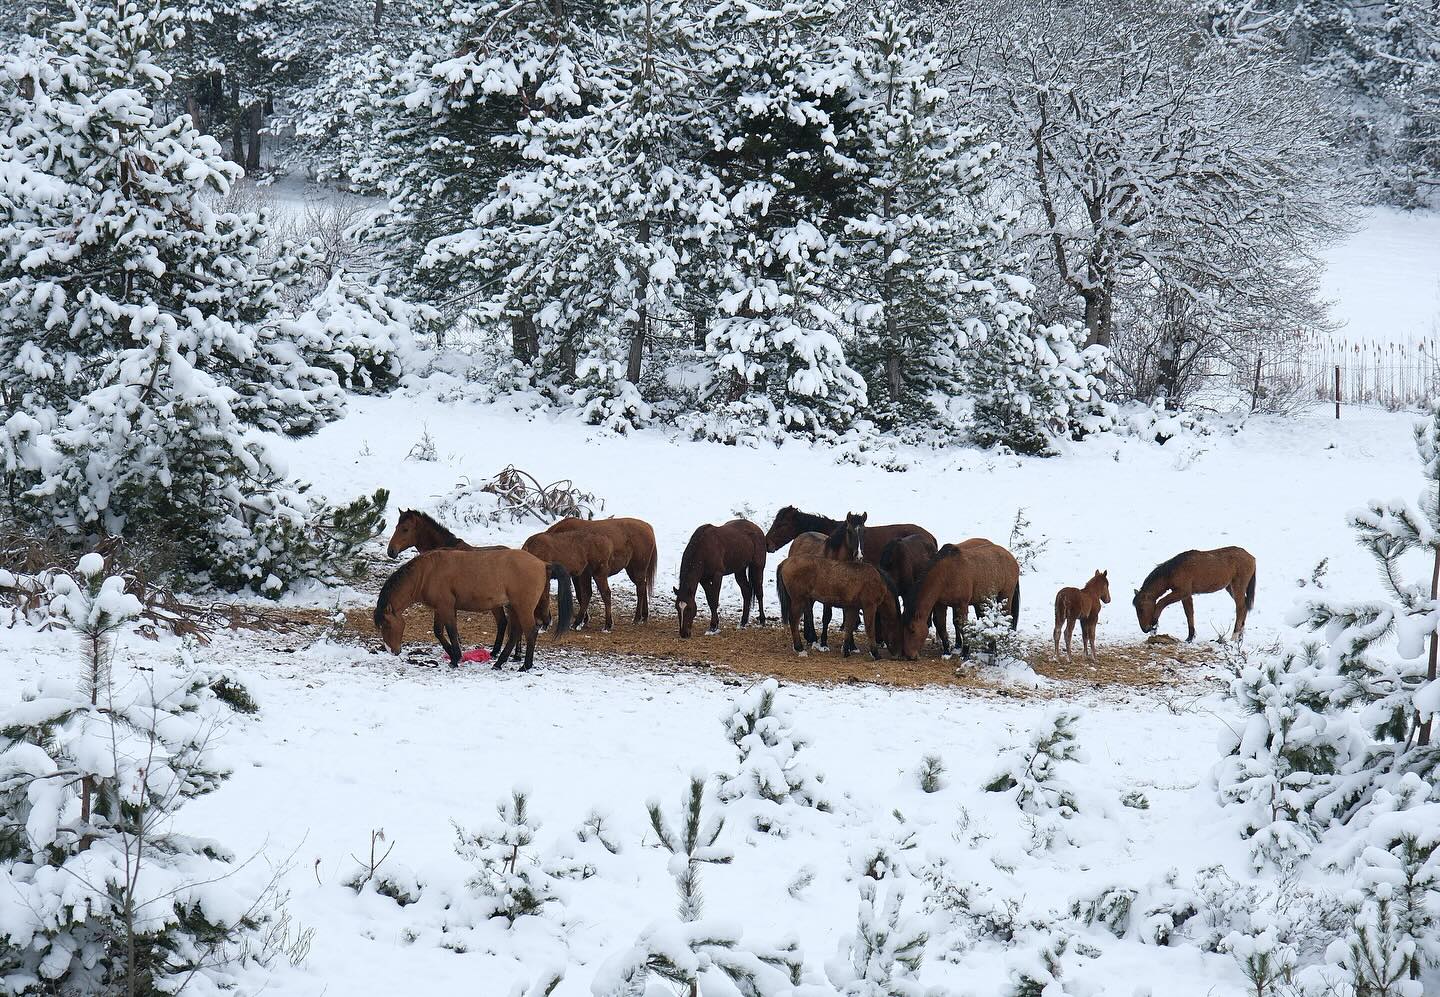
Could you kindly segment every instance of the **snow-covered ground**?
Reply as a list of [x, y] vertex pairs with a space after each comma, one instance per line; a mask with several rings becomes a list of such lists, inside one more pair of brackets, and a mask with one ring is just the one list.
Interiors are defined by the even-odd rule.
[[1401, 343], [1435, 336], [1440, 330], [1440, 213], [1379, 207], [1368, 210], [1353, 235], [1327, 252], [1322, 291], [1335, 302], [1333, 315], [1345, 324], [1339, 334], [1351, 340]]
[[[672, 915], [675, 887], [644, 810], [654, 796], [674, 815], [689, 771], [735, 767], [720, 717], [739, 688], [720, 679], [627, 663], [544, 660], [530, 673], [419, 668], [354, 642], [273, 636], [221, 638], [201, 658], [240, 669], [263, 707], [259, 718], [235, 718], [222, 740], [236, 776], [183, 812], [182, 825], [257, 858], [241, 875], [258, 884], [281, 862], [294, 926], [316, 929], [308, 958], [295, 968], [280, 960], [268, 975], [268, 994], [502, 994], [550, 964], [568, 967], [558, 995], [586, 994], [606, 960], [627, 950], [647, 924]], [[347, 418], [310, 439], [280, 443], [292, 471], [335, 499], [385, 485], [393, 507], [434, 508], [436, 497], [514, 462], [545, 481], [566, 477], [605, 499], [605, 511], [653, 521], [661, 546], [661, 593], [674, 576], [683, 544], [695, 525], [746, 513], [764, 526], [783, 503], [826, 513], [867, 510], [872, 521], [919, 521], [945, 541], [980, 535], [1004, 541], [1020, 506], [1047, 547], [1025, 582], [1024, 630], [1048, 633], [1053, 590], [1107, 567], [1117, 598], [1101, 618], [1100, 643], [1137, 639], [1127, 593], [1157, 561], [1186, 548], [1243, 544], [1259, 558], [1259, 598], [1249, 631], [1252, 644], [1282, 636], [1284, 615], [1322, 558], [1329, 592], [1360, 596], [1373, 589], [1373, 571], [1343, 525], [1344, 512], [1373, 496], [1412, 495], [1418, 486], [1408, 415], [1351, 411], [1338, 423], [1321, 409], [1299, 420], [1253, 419], [1239, 434], [1178, 438], [1163, 446], [1134, 439], [1091, 439], [1058, 459], [1024, 459], [967, 451], [911, 454], [904, 473], [836, 462], [834, 452], [794, 446], [768, 451], [678, 442], [657, 431], [610, 438], [570, 420], [417, 396], [356, 399]], [[1009, 941], [976, 928], [984, 919], [922, 908], [923, 886], [913, 882], [906, 907], [932, 931], [922, 980], [952, 994], [996, 995], [1051, 936], [1028, 927], [1118, 884], [1150, 897], [1195, 886], [1199, 870], [1218, 865], [1244, 879], [1249, 853], [1210, 785], [1217, 738], [1233, 721], [1226, 702], [1202, 686], [1165, 696], [1062, 694], [1084, 711], [1078, 734], [1088, 760], [1060, 763], [1080, 807], [1049, 848], [1035, 846], [1036, 827], [1007, 795], [982, 791], [1002, 747], [1036, 727], [1050, 703], [969, 696], [955, 690], [788, 686], [782, 692], [811, 744], [801, 754], [824, 777], [833, 812], [792, 814], [784, 837], [757, 832], [737, 805], [721, 837], [735, 861], [703, 869], [706, 916], [740, 924], [754, 944], [795, 935], [814, 975], [854, 933], [858, 897], [853, 859], [868, 843], [914, 833], [913, 870], [939, 875], [951, 900], [967, 887], [978, 910], [1017, 905], [1019, 928]], [[474, 918], [450, 820], [471, 827], [493, 816], [495, 802], [517, 784], [528, 786], [543, 848], [560, 847], [595, 867], [548, 916], [518, 923]], [[1232, 956], [1152, 944], [1138, 908], [1124, 938], [1080, 923], [1062, 961], [1067, 994], [1182, 997], [1245, 992]], [[0, 700], [39, 675], [73, 667], [68, 636], [20, 629], [5, 633]], [[420, 903], [405, 907], [370, 892], [357, 896], [339, 882], [383, 827], [392, 870], [408, 866], [425, 886]], [[1198, 600], [1202, 639], [1229, 630], [1232, 608], [1223, 596]], [[617, 855], [573, 833], [593, 809], [607, 814]], [[948, 764], [947, 788], [921, 793], [913, 771], [932, 752]], [[173, 643], [129, 636], [121, 652], [137, 660], [173, 654]], [[472, 538], [517, 542], [533, 525], [464, 529]], [[427, 430], [440, 455], [433, 463], [405, 459]], [[1121, 804], [1132, 790], [1145, 795], [1147, 810]], [[334, 593], [309, 592], [313, 604], [333, 605]], [[806, 866], [814, 882], [788, 890]], [[1178, 611], [1161, 628], [1180, 632]]]

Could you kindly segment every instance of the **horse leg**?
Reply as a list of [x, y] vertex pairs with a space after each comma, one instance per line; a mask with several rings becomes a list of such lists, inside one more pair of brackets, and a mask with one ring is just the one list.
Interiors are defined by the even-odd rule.
[[1187, 639], [1187, 643], [1194, 641], [1196, 635], [1194, 617], [1194, 605], [1192, 596], [1184, 596], [1181, 601], [1186, 617], [1188, 633]]
[[[800, 629], [800, 614], [793, 610], [797, 607], [793, 607], [789, 617], [789, 625], [794, 649], [798, 655], [805, 656], [809, 645], [810, 637], [806, 637], [806, 643], [802, 644]], [[807, 632], [811, 631], [813, 624], [809, 609], [805, 615]]]
[[746, 570], [742, 568], [734, 573], [734, 578], [740, 590], [742, 597], [742, 614], [739, 626], [741, 630], [748, 627], [751, 608], [752, 592]]
[[1082, 623], [1082, 633], [1091, 663], [1098, 662], [1098, 652], [1096, 644], [1096, 635], [1098, 624], [1098, 611], [1089, 615]]
[[822, 625], [819, 648], [824, 651], [828, 651], [828, 633], [832, 616], [832, 607], [828, 604], [823, 604]]
[[[592, 595], [591, 588], [591, 577], [588, 572], [574, 578], [577, 611], [575, 613], [571, 629], [578, 630], [585, 629], [588, 625], [588, 611]], [[597, 571], [596, 576], [598, 582], [599, 573]]]
[[842, 657], [848, 657], [852, 653], [851, 648], [853, 633], [857, 623], [858, 611], [848, 607], [843, 610], [842, 623]]
[[508, 618], [504, 610], [497, 608], [493, 612], [496, 633], [494, 645], [491, 651], [491, 657], [493, 658], [499, 654], [506, 633]]
[[[818, 636], [816, 632], [814, 621], [814, 604], [811, 603], [806, 606], [804, 613], [804, 623], [806, 647], [817, 645], [818, 640]], [[792, 606], [792, 616], [794, 615]]]
[[634, 622], [638, 624], [645, 622], [648, 618], [648, 595], [646, 578], [643, 570], [632, 566], [626, 568], [627, 575], [635, 586], [636, 590], [636, 606], [634, 616]]
[[522, 636], [517, 617], [510, 608], [506, 607], [504, 611], [507, 617], [507, 638], [504, 648], [494, 660], [493, 668], [499, 669], [515, 652]]
[[1061, 612], [1057, 609], [1052, 637], [1053, 641], [1055, 657], [1057, 661], [1060, 659], [1060, 644], [1061, 632], [1065, 621]]
[[879, 660], [880, 656], [877, 631], [879, 612], [879, 603], [865, 607], [863, 620], [870, 654], [873, 660]]
[[603, 632], [609, 633], [613, 628], [611, 590], [608, 579], [604, 574], [603, 568], [591, 573], [602, 602], [604, 610], [604, 619]]
[[707, 635], [716, 635], [719, 631], [718, 608], [722, 575], [702, 580], [701, 584], [705, 594], [710, 611], [711, 617], [709, 629], [705, 631]]
[[1237, 643], [1242, 643], [1245, 624], [1248, 613], [1244, 589], [1237, 582], [1231, 584], [1230, 591], [1235, 603], [1235, 623], [1232, 636]]
[[[952, 647], [947, 629], [945, 608], [943, 605], [933, 613], [933, 621], [935, 626], [937, 641], [940, 647], [942, 659], [948, 659], [952, 654]], [[959, 635], [957, 631], [957, 640]]]
[[445, 630], [449, 638], [449, 645], [447, 649], [450, 659], [451, 667], [459, 667], [462, 655], [462, 651], [455, 614], [452, 610], [445, 622]]
[[763, 579], [763, 565], [752, 564], [746, 569], [749, 576], [752, 589], [754, 593], [758, 618], [758, 625], [763, 627], [767, 624], [763, 605], [763, 594], [764, 590]]
[[437, 614], [434, 618], [433, 625], [433, 632], [436, 639], [440, 644], [447, 655], [452, 655], [451, 648], [448, 641], [443, 624]]
[[[1067, 662], [1073, 663], [1072, 640], [1073, 634], [1076, 624], [1078, 618], [1067, 614], [1065, 625], [1065, 649]], [[1086, 638], [1084, 625], [1082, 621], [1081, 625], [1082, 633], [1082, 655]]]
[[966, 631], [968, 620], [968, 604], [960, 603], [953, 608], [954, 621], [960, 653], [962, 660], [969, 660], [969, 641]]

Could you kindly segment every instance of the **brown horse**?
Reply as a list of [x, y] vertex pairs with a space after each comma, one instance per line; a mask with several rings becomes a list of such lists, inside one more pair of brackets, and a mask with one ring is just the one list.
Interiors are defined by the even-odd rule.
[[1072, 661], [1071, 644], [1074, 629], [1078, 620], [1082, 631], [1082, 651], [1091, 661], [1095, 661], [1097, 656], [1095, 638], [1101, 606], [1110, 602], [1111, 598], [1107, 572], [1097, 570], [1083, 588], [1065, 587], [1058, 591], [1055, 602], [1055, 617], [1053, 637], [1056, 659], [1060, 654], [1060, 642], [1062, 626], [1064, 630], [1066, 659]]
[[461, 611], [479, 612], [501, 610], [510, 618], [510, 637], [493, 665], [498, 669], [516, 649], [522, 634], [525, 641], [525, 660], [520, 670], [528, 670], [533, 664], [534, 644], [541, 626], [534, 610], [543, 601], [548, 607], [548, 580], [556, 578], [559, 615], [556, 635], [569, 628], [573, 608], [569, 575], [560, 564], [547, 564], [527, 552], [508, 549], [490, 550], [442, 549], [419, 555], [403, 565], [386, 580], [378, 596], [373, 621], [388, 649], [399, 655], [405, 632], [404, 612], [413, 604], [422, 603], [434, 611], [434, 634], [449, 656], [452, 667], [458, 667], [462, 653], [455, 614]]
[[599, 591], [604, 609], [604, 631], [609, 633], [613, 624], [610, 587], [608, 581], [609, 566], [613, 558], [613, 545], [608, 536], [598, 531], [573, 531], [566, 533], [538, 533], [527, 539], [521, 548], [543, 561], [562, 565], [575, 581], [578, 595], [575, 629], [582, 629], [587, 624], [592, 578]]
[[1170, 605], [1179, 601], [1184, 608], [1188, 630], [1187, 642], [1193, 642], [1195, 635], [1193, 596], [1225, 590], [1231, 595], [1235, 605], [1234, 639], [1241, 642], [1248, 611], [1253, 608], [1256, 589], [1256, 560], [1249, 552], [1237, 545], [1206, 551], [1190, 550], [1169, 559], [1152, 570], [1134, 596], [1133, 602], [1140, 628], [1145, 634], [1152, 634], [1157, 630], [1160, 613]]
[[1020, 606], [1019, 565], [1010, 551], [985, 539], [975, 538], [958, 545], [948, 544], [941, 548], [919, 581], [913, 602], [906, 606], [902, 626], [902, 653], [908, 659], [916, 661], [928, 635], [929, 624], [937, 609], [942, 610], [936, 630], [943, 656], [949, 657], [951, 650], [944, 623], [943, 608], [952, 608], [962, 659], [970, 656], [965, 629], [969, 608], [974, 607], [979, 615], [989, 602], [1002, 602], [1008, 606], [1012, 631], [1017, 626]]
[[680, 638], [690, 638], [697, 609], [696, 587], [703, 588], [710, 610], [710, 624], [707, 634], [716, 634], [719, 629], [718, 607], [721, 583], [725, 574], [733, 575], [742, 595], [743, 605], [740, 627], [745, 628], [749, 623], [752, 594], [755, 598], [760, 625], [766, 624], [763, 606], [763, 571], [767, 554], [763, 532], [753, 523], [744, 519], [736, 519], [719, 526], [704, 524], [694, 531], [684, 551], [680, 564], [679, 585], [674, 590]]
[[796, 607], [817, 601], [843, 609], [842, 654], [848, 657], [854, 645], [853, 635], [862, 613], [871, 657], [880, 658], [876, 635], [879, 630], [898, 627], [900, 611], [898, 592], [889, 576], [874, 566], [861, 562], [792, 555], [782, 562], [777, 570], [777, 585], [782, 621], [789, 624], [794, 649], [802, 656], [807, 653], [801, 637]]
[[[867, 514], [849, 513], [844, 521], [838, 521], [828, 535], [817, 532], [802, 533], [790, 541], [789, 556], [812, 556], [841, 561], [856, 561], [862, 548]], [[818, 636], [814, 625], [814, 605], [807, 605], [804, 614], [804, 625], [807, 644], [828, 651], [828, 632], [832, 616], [832, 606], [822, 605], [822, 623]], [[847, 653], [855, 649], [853, 639], [849, 648], [843, 648]]]
[[[878, 566], [893, 578], [900, 593], [903, 605], [908, 608], [915, 600], [919, 581], [937, 552], [936, 544], [925, 536], [914, 534], [888, 542], [882, 551]], [[898, 647], [900, 640], [899, 633], [877, 635], [880, 640], [893, 648]], [[936, 613], [943, 618], [943, 608]]]
[[[474, 546], [460, 538], [428, 514], [418, 510], [407, 509], [401, 511], [387, 549], [388, 556], [393, 560], [401, 553], [413, 547], [421, 554], [439, 549], [482, 550], [504, 550], [504, 546]], [[493, 613], [496, 633], [495, 643], [491, 653], [494, 658], [499, 655], [506, 634], [507, 616], [503, 610], [497, 609]], [[543, 618], [548, 626], [548, 593]]]
[[[559, 534], [578, 531], [598, 533], [611, 541], [612, 551], [610, 562], [604, 572], [606, 579], [624, 570], [635, 586], [637, 597], [634, 621], [639, 624], [648, 620], [649, 596], [653, 593], [658, 560], [658, 551], [653, 528], [642, 520], [631, 518], [612, 518], [592, 520], [569, 517], [554, 523], [546, 532]], [[581, 598], [588, 606], [589, 592], [588, 583], [584, 583]]]
[[[802, 534], [810, 532], [819, 532], [829, 537], [843, 521], [803, 512], [792, 506], [786, 506], [778, 512], [766, 536], [768, 550], [773, 553]], [[935, 544], [934, 535], [914, 524], [896, 524], [873, 526], [864, 525], [861, 558], [872, 564], [877, 564], [884, 546], [894, 539], [915, 534], [922, 535]]]

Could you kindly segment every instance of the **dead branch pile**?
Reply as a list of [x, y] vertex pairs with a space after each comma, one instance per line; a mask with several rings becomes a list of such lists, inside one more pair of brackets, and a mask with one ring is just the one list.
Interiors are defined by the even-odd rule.
[[592, 518], [603, 505], [594, 494], [579, 489], [571, 479], [564, 479], [544, 486], [531, 474], [509, 465], [481, 486], [481, 491], [496, 496], [499, 504], [497, 513], [518, 521], [530, 514], [543, 522], [553, 522], [566, 517]]

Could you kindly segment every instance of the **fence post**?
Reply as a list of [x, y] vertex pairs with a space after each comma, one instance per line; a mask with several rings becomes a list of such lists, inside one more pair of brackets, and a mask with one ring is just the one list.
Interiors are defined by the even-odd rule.
[[1335, 419], [1340, 420], [1341, 404], [1341, 370], [1339, 365], [1335, 365]]

